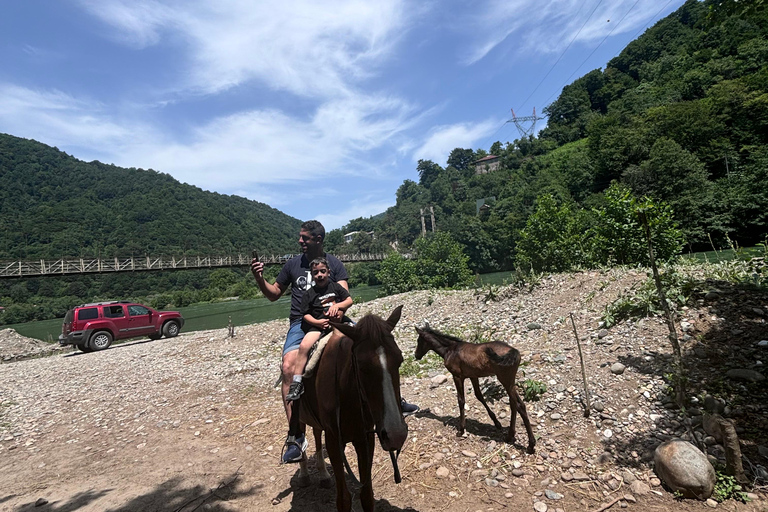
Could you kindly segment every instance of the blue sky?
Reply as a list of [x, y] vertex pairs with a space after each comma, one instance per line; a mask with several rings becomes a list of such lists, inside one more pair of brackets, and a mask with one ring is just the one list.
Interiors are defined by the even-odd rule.
[[333, 0], [329, 1], [161, 0], [23, 0], [4, 3], [0, 26], [0, 132], [50, 144], [80, 159], [160, 171], [207, 190], [253, 198], [303, 220], [318, 218], [330, 229], [340, 227], [353, 218], [378, 214], [395, 203], [395, 192], [405, 179], [417, 180], [416, 162], [423, 157], [443, 165], [454, 147], [487, 149], [496, 140], [511, 141], [520, 136], [510, 119], [510, 107], [520, 116], [542, 111], [568, 83], [607, 62], [648, 27], [683, 4], [683, 0], [497, 0], [477, 1]]

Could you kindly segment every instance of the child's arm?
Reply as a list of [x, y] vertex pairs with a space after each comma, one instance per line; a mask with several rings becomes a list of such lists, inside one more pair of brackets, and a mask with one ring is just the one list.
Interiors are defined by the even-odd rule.
[[313, 317], [313, 316], [309, 314], [305, 314], [303, 318], [307, 323], [317, 328], [324, 329], [328, 327], [328, 318], [321, 319], [317, 319]]
[[341, 302], [334, 303], [330, 306], [327, 315], [330, 318], [341, 320], [345, 311], [353, 305], [353, 300], [351, 296], [349, 296]]

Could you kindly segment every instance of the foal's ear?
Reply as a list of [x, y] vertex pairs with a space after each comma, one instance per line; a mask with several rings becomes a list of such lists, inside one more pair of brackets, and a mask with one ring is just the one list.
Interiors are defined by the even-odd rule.
[[386, 322], [390, 327], [390, 331], [393, 330], [400, 319], [402, 311], [403, 305], [400, 305], [393, 311], [389, 317]]

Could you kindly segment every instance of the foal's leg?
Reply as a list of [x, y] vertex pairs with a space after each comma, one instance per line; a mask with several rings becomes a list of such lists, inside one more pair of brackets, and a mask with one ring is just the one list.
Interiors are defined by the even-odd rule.
[[316, 451], [315, 458], [316, 456], [316, 467], [318, 471], [319, 482], [320, 488], [330, 488], [333, 484], [333, 480], [327, 468], [323, 454], [322, 435], [322, 430], [313, 427], [313, 433], [315, 441]]
[[[522, 399], [519, 395], [515, 386], [513, 384], [512, 393], [516, 402], [527, 432], [528, 438], [528, 444], [527, 451], [529, 454], [533, 454], [536, 441], [527, 413], [526, 407]], [[514, 440], [514, 430], [512, 436]]]
[[464, 386], [464, 378], [454, 375], [454, 381], [456, 389], [460, 416], [459, 421], [457, 432], [457, 436], [463, 436], [465, 429], [465, 414], [464, 407], [465, 403]]
[[482, 394], [479, 383], [479, 378], [475, 377], [470, 378], [472, 383], [475, 395], [479, 401], [483, 404], [497, 429], [502, 429], [502, 426], [493, 412], [487, 404]]
[[365, 434], [368, 442], [359, 441], [354, 443], [358, 459], [358, 469], [361, 485], [360, 496], [363, 512], [374, 512], [375, 505], [372, 484], [372, 468], [373, 454], [375, 446], [375, 439], [373, 434]]

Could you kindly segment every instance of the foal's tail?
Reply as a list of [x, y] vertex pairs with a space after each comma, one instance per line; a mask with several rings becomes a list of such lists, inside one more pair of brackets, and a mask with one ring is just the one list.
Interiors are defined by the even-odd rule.
[[486, 347], [485, 351], [491, 361], [502, 366], [516, 366], [520, 364], [521, 358], [520, 352], [516, 348], [510, 347], [508, 352], [502, 356], [500, 356], [490, 347]]

